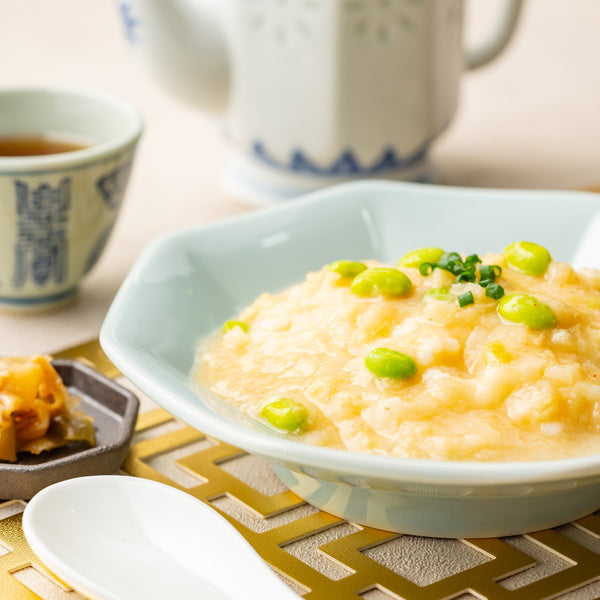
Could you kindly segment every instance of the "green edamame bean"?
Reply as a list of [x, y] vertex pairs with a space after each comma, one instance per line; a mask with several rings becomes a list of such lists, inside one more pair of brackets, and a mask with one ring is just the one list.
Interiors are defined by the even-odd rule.
[[527, 294], [518, 293], [505, 296], [498, 303], [497, 310], [501, 317], [512, 322], [526, 325], [532, 329], [537, 330], [541, 330], [553, 327], [556, 323], [556, 316], [550, 307], [534, 297]]
[[353, 278], [357, 275], [363, 271], [367, 269], [367, 267], [364, 263], [360, 262], [350, 261], [345, 260], [341, 260], [331, 263], [328, 267], [329, 269], [337, 273], [341, 276], [347, 278]]
[[547, 249], [535, 243], [523, 241], [519, 241], [511, 244], [504, 249], [503, 254], [509, 266], [515, 270], [519, 271], [526, 274], [539, 276], [544, 274], [552, 259]]
[[263, 406], [260, 413], [270, 424], [277, 428], [288, 432], [299, 433], [305, 431], [308, 425], [308, 410], [304, 405], [294, 400], [287, 398], [281, 398], [281, 399], [271, 402]]
[[225, 333], [236, 327], [238, 327], [247, 334], [249, 330], [249, 324], [243, 321], [235, 320], [229, 320], [224, 323], [222, 328], [222, 332]]
[[365, 366], [375, 375], [380, 378], [397, 379], [406, 379], [412, 377], [417, 372], [417, 367], [413, 358], [403, 353], [385, 348], [377, 348], [369, 352], [365, 360]]
[[368, 296], [381, 295], [391, 297], [399, 297], [408, 294], [412, 288], [412, 282], [404, 273], [394, 268], [377, 267], [367, 269], [358, 274], [354, 279], [351, 285], [351, 292], [360, 296]]
[[411, 267], [418, 268], [423, 263], [429, 263], [436, 264], [445, 253], [443, 249], [432, 247], [425, 247], [410, 251], [403, 255], [398, 261], [397, 266], [402, 267]]

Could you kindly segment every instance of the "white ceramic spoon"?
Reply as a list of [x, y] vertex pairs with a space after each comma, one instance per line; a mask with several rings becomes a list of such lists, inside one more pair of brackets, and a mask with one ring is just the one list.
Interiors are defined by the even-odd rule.
[[171, 598], [178, 600], [196, 599], [209, 600], [263, 600], [267, 598], [290, 600], [299, 598], [263, 561], [237, 530], [216, 512], [191, 496], [167, 485], [144, 479], [125, 476], [92, 476], [72, 479], [49, 486], [33, 497], [26, 507], [23, 517], [23, 527], [26, 538], [32, 549], [51, 571], [92, 600], [163, 600]]

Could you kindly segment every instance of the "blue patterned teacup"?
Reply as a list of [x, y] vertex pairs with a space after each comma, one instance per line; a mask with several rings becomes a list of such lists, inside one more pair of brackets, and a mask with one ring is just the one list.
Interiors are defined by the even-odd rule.
[[[0, 307], [19, 311], [45, 309], [64, 303], [73, 297], [83, 276], [91, 270], [101, 254], [119, 214], [135, 151], [142, 129], [141, 118], [135, 109], [121, 100], [100, 91], [76, 88], [39, 88], [0, 89], [0, 189]], [[33, 147], [44, 141], [53, 143], [52, 138], [67, 146], [49, 151], [59, 153], [39, 154], [43, 150]]]

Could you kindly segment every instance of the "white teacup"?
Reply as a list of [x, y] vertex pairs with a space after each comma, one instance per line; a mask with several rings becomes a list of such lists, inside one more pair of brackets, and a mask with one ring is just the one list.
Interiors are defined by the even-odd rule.
[[[137, 143], [142, 131], [142, 121], [137, 111], [127, 103], [104, 92], [77, 88], [32, 87], [0, 90], [0, 308], [21, 311], [39, 310], [57, 306], [73, 298], [82, 279], [96, 263], [108, 240], [120, 210]], [[59, 153], [31, 154], [48, 151]], [[49, 143], [53, 147], [41, 149]]]
[[432, 142], [450, 122], [456, 110], [460, 76], [465, 66], [472, 67], [486, 63], [498, 54], [512, 35], [522, 0], [507, 0], [505, 14], [493, 36], [477, 50], [462, 51], [463, 0], [168, 0], [121, 0], [120, 8], [127, 35], [142, 60], [167, 88], [184, 100], [219, 116], [235, 151], [226, 171], [225, 186], [232, 195], [250, 203], [266, 203], [351, 179], [380, 177], [423, 181], [428, 175], [427, 153]]

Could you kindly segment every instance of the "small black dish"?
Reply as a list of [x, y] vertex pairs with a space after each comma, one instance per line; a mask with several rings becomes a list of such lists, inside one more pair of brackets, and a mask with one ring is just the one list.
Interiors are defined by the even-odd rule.
[[77, 409], [93, 418], [97, 445], [91, 449], [87, 444], [78, 442], [35, 455], [24, 452], [19, 454], [16, 463], [0, 462], [0, 499], [29, 499], [43, 488], [59, 481], [80, 476], [108, 474], [114, 474], [125, 460], [134, 430], [139, 406], [138, 398], [129, 390], [117, 384], [94, 369], [80, 362], [58, 359], [51, 362], [71, 394], [80, 399]]

